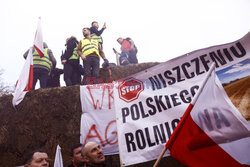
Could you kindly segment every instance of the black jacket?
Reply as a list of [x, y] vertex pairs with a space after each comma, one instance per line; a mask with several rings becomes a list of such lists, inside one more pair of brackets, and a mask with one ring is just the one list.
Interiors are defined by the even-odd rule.
[[75, 48], [78, 44], [78, 41], [74, 38], [73, 38], [69, 39], [70, 40], [66, 43], [67, 51], [66, 49], [64, 53], [61, 57], [61, 60], [67, 60], [68, 62], [69, 58], [73, 55], [73, 52]]
[[102, 32], [103, 34], [104, 28], [102, 28], [102, 29], [98, 31], [97, 28], [92, 26], [90, 29], [92, 35], [93, 33], [97, 35], [97, 36], [101, 36]]

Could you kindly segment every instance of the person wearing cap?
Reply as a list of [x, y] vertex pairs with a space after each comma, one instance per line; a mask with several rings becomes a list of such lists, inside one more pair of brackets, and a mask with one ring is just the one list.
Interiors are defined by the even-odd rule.
[[[33, 85], [32, 89], [34, 90], [38, 79], [40, 82], [40, 88], [47, 88], [47, 85], [49, 77], [51, 70], [55, 68], [56, 66], [56, 60], [53, 55], [52, 51], [48, 47], [48, 46], [44, 41], [43, 43], [44, 51], [44, 55], [41, 59], [36, 49], [33, 47], [32, 51], [33, 57]], [[24, 53], [23, 58], [24, 56], [25, 60], [28, 55], [29, 50], [28, 50]]]
[[90, 33], [91, 31], [91, 38], [94, 39], [96, 39], [100, 44], [102, 48], [103, 46], [103, 41], [102, 36], [101, 36], [103, 32], [106, 28], [106, 23], [104, 23], [103, 28], [101, 30], [97, 30], [99, 29], [99, 25], [97, 21], [93, 21], [91, 24]]
[[99, 72], [100, 68], [100, 58], [101, 56], [103, 60], [108, 63], [108, 60], [107, 60], [100, 44], [97, 40], [91, 38], [90, 33], [90, 29], [88, 28], [83, 28], [82, 33], [83, 31], [84, 38], [79, 42], [78, 49], [78, 55], [82, 58], [83, 62], [84, 70], [84, 78], [85, 76], [84, 84], [94, 84], [98, 83]]
[[79, 55], [77, 54], [78, 42], [76, 38], [77, 37], [72, 36], [69, 38], [67, 38], [66, 43], [65, 51], [63, 55], [61, 57], [61, 62], [64, 66], [64, 80], [66, 84], [66, 86], [79, 85], [80, 85], [81, 81], [81, 79]]

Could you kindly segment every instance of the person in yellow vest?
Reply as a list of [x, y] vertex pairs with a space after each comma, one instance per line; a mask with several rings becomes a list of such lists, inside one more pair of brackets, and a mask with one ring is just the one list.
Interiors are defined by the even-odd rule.
[[78, 42], [76, 38], [77, 37], [72, 36], [69, 38], [67, 38], [66, 42], [66, 46], [65, 51], [61, 58], [61, 61], [64, 66], [64, 80], [66, 84], [66, 86], [79, 85], [80, 85], [81, 81], [80, 65], [79, 56], [77, 53], [78, 46]]
[[97, 40], [91, 38], [90, 33], [90, 29], [88, 28], [83, 28], [83, 30], [82, 31], [85, 38], [80, 41], [78, 47], [78, 55], [82, 58], [84, 67], [84, 75], [85, 79], [84, 84], [94, 84], [98, 83], [99, 71], [100, 61], [100, 57], [102, 57], [104, 61], [104, 62], [108, 63], [108, 60], [107, 60], [100, 44]]
[[99, 25], [97, 21], [93, 21], [91, 24], [90, 33], [91, 31], [91, 38], [94, 39], [98, 40], [98, 41], [101, 45], [102, 48], [103, 46], [103, 41], [102, 36], [101, 36], [103, 32], [106, 28], [106, 23], [104, 23], [103, 28], [101, 30], [97, 30], [99, 29]]
[[[33, 52], [32, 50], [33, 58], [33, 90], [34, 90], [38, 79], [40, 82], [40, 88], [47, 88], [47, 83], [49, 78], [49, 74], [50, 74], [52, 68], [54, 69], [56, 65], [56, 60], [53, 55], [52, 51], [48, 47], [48, 46], [44, 41], [43, 45], [44, 49], [44, 55], [41, 59], [36, 49], [33, 46]], [[22, 56], [26, 59], [29, 50], [25, 52], [26, 53]]]

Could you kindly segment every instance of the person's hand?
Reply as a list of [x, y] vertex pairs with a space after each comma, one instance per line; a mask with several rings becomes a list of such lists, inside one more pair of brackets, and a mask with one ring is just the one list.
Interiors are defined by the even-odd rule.
[[67, 60], [65, 59], [60, 62], [64, 65], [65, 63], [66, 65]]
[[105, 57], [104, 62], [109, 63], [108, 58], [107, 60]]
[[106, 23], [104, 23], [103, 28], [106, 29]]
[[103, 68], [107, 68], [109, 66], [109, 62], [105, 57], [104, 62], [102, 65]]
[[82, 60], [85, 61], [86, 61], [86, 57], [83, 55], [81, 55]]

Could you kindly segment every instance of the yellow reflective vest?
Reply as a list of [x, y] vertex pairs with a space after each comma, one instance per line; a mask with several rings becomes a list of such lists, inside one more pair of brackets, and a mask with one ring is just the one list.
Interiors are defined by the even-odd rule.
[[44, 55], [41, 59], [36, 49], [35, 50], [33, 53], [33, 63], [34, 67], [36, 65], [46, 67], [49, 71], [51, 68], [49, 55], [48, 57], [48, 48], [44, 48]]
[[86, 38], [85, 38], [81, 40], [81, 51], [82, 53], [85, 57], [91, 54], [96, 53], [97, 56], [100, 57], [99, 52], [98, 45], [99, 45], [98, 41], [91, 38], [91, 40], [90, 40]]
[[101, 36], [97, 36], [94, 32], [92, 35], [91, 33], [91, 38], [97, 40], [101, 45], [103, 42], [103, 40]]
[[[79, 59], [79, 55], [77, 53], [78, 46], [77, 44], [73, 51], [73, 53], [69, 59], [70, 60], [75, 59]], [[67, 51], [67, 47], [66, 45], [65, 51]]]

